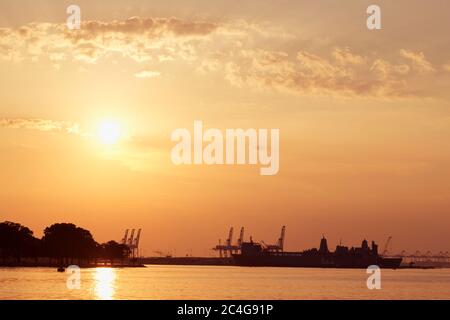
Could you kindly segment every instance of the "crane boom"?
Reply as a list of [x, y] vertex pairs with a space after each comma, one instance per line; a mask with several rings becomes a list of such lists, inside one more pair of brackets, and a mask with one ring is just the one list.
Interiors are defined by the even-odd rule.
[[241, 246], [244, 240], [244, 227], [242, 227], [240, 231], [240, 236], [238, 240], [238, 246]]
[[286, 227], [284, 226], [283, 225], [281, 232], [280, 239], [279, 237], [278, 245], [280, 250], [283, 251], [284, 246], [285, 234]]
[[137, 235], [135, 239], [134, 244], [137, 248], [138, 247], [140, 238], [141, 230], [142, 229], [138, 229]]
[[130, 229], [126, 229], [124, 236], [121, 242], [122, 244], [126, 244], [127, 242], [127, 238], [129, 230]]
[[230, 246], [232, 245], [233, 231], [233, 227], [231, 227], [229, 233], [229, 235], [227, 241], [227, 245]]
[[391, 243], [392, 237], [393, 236], [389, 236], [386, 242], [383, 250], [382, 255], [386, 255], [388, 252], [389, 244]]
[[133, 245], [133, 241], [135, 230], [136, 229], [132, 229], [130, 237], [128, 240], [128, 245], [131, 246]]

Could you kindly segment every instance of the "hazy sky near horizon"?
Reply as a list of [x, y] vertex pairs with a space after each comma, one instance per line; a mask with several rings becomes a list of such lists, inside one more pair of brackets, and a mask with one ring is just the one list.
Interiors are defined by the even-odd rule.
[[[0, 219], [23, 223], [41, 236], [44, 227], [56, 222], [72, 222], [92, 231], [97, 241], [120, 240], [126, 228], [143, 228], [142, 247], [148, 256], [156, 250], [207, 255], [220, 238], [225, 239], [230, 226], [246, 228], [246, 235], [270, 243], [277, 240], [282, 224], [287, 226], [286, 246], [290, 249], [317, 246], [323, 233], [334, 247], [340, 240], [347, 245], [357, 245], [364, 238], [377, 240], [381, 246], [392, 234], [394, 250], [450, 250], [450, 100], [450, 3], [444, 0], [420, 1], [377, 1], [382, 11], [382, 30], [368, 31], [366, 9], [373, 1], [233, 1], [190, 0], [168, 1], [120, 0], [100, 1], [2, 0], [0, 8]], [[259, 166], [175, 166], [170, 160], [170, 133], [178, 127], [192, 130], [193, 120], [202, 120], [208, 128], [280, 128], [280, 172], [274, 176], [259, 176]], [[99, 124], [107, 119], [120, 123], [122, 139], [114, 145], [103, 145], [96, 136]], [[81, 7], [82, 30], [68, 30], [66, 7], [74, 2]]]

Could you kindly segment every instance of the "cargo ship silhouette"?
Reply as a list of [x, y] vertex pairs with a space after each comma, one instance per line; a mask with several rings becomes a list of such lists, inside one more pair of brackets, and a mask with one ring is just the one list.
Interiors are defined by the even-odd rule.
[[299, 252], [287, 252], [280, 250], [272, 250], [261, 244], [251, 241], [242, 243], [240, 253], [232, 254], [235, 265], [242, 266], [281, 267], [297, 267], [320, 268], [366, 268], [372, 265], [376, 265], [382, 268], [398, 268], [402, 262], [402, 258], [390, 258], [384, 257], [378, 254], [378, 246], [374, 241], [369, 248], [367, 240], [363, 240], [361, 247], [356, 247], [349, 248], [338, 244], [334, 252], [329, 251], [326, 238], [322, 236], [319, 249], [314, 248]]

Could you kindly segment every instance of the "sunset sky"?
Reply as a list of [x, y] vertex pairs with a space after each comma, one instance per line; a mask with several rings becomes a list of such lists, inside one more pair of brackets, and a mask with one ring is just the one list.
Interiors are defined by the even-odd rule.
[[[97, 241], [120, 240], [126, 228], [143, 228], [141, 250], [147, 256], [158, 250], [179, 254], [210, 255], [219, 238], [225, 240], [229, 227], [234, 225], [236, 237], [240, 227], [245, 225], [247, 237], [271, 243], [277, 240], [282, 225], [286, 225], [286, 249], [300, 249], [317, 246], [323, 233], [331, 244], [358, 245], [363, 238], [377, 240], [382, 248], [388, 236], [393, 235], [393, 250], [450, 251], [450, 4], [448, 0], [346, 1], [277, 0], [263, 1], [197, 0], [159, 1], [95, 0], [60, 1], [48, 0], [1, 0], [0, 9], [0, 221], [9, 220], [29, 226], [40, 238], [44, 227], [56, 222], [72, 222], [92, 231]], [[179, 127], [192, 130], [193, 120], [201, 120], [208, 128], [280, 128], [280, 170], [276, 176], [260, 176], [258, 165], [175, 166], [170, 159], [171, 132]], [[367, 30], [367, 6], [376, 2], [382, 9], [382, 30]], [[65, 23], [69, 4], [81, 6], [81, 30], [69, 30]]]

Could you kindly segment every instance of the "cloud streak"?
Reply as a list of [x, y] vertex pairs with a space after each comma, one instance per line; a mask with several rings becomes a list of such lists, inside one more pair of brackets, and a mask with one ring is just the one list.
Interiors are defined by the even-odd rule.
[[34, 130], [46, 132], [56, 132], [74, 134], [81, 134], [80, 127], [77, 123], [73, 122], [63, 121], [56, 121], [47, 119], [33, 118], [2, 118], [0, 121], [0, 127], [4, 128], [17, 129], [21, 129]]
[[410, 50], [401, 49], [400, 52], [401, 56], [407, 59], [411, 62], [413, 66], [418, 72], [423, 74], [435, 72], [435, 68], [432, 65], [426, 58], [423, 52], [414, 52]]
[[143, 18], [133, 17], [123, 21], [102, 22], [98, 21], [87, 21], [82, 23], [80, 30], [69, 30], [65, 24], [37, 23], [32, 23], [16, 29], [6, 28], [0, 28], [0, 58], [18, 61], [25, 58], [38, 59], [44, 56], [53, 61], [75, 60], [94, 63], [103, 57], [116, 53], [132, 59], [138, 62], [151, 60], [159, 56], [169, 57], [173, 54], [179, 53], [178, 57], [186, 57], [189, 52], [189, 44], [218, 30], [218, 25], [208, 22], [186, 21], [174, 18]]
[[135, 77], [138, 78], [142, 79], [155, 78], [160, 76], [161, 75], [160, 72], [148, 70], [143, 70], [135, 74]]
[[316, 94], [350, 96], [379, 97], [411, 97], [421, 94], [418, 90], [408, 85], [411, 81], [419, 78], [425, 74], [433, 73], [434, 69], [422, 53], [415, 53], [411, 51], [402, 50], [400, 55], [404, 60], [396, 64], [379, 57], [371, 57], [352, 53], [349, 48], [335, 48], [328, 56], [318, 55], [305, 51], [300, 51], [293, 57], [284, 52], [280, 52], [261, 50], [241, 51], [238, 59], [228, 63], [226, 67], [226, 77], [233, 84], [240, 87], [245, 86], [261, 88], [270, 88], [289, 91], [304, 94]]

